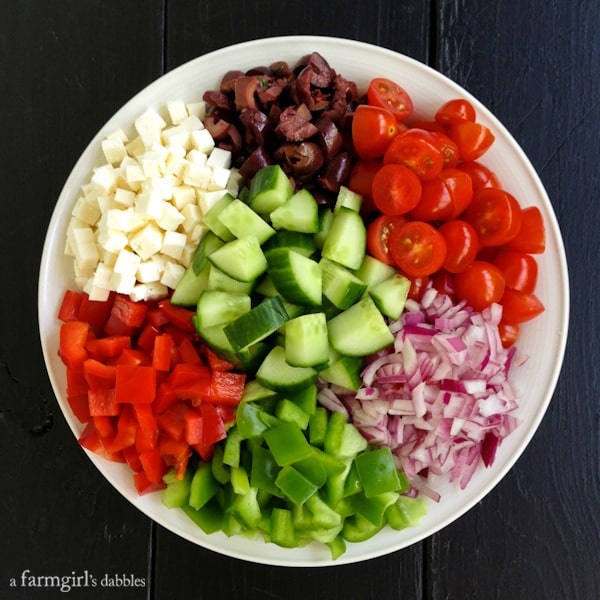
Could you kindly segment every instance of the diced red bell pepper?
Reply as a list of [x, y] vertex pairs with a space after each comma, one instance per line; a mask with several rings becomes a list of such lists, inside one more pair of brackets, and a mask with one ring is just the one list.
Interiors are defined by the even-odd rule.
[[163, 311], [158, 308], [154, 308], [148, 310], [147, 317], [147, 321], [155, 328], [159, 329], [166, 325], [169, 321], [166, 315]]
[[89, 387], [85, 376], [83, 368], [66, 368], [67, 390], [67, 395], [76, 395], [87, 394], [88, 387]]
[[152, 365], [155, 370], [167, 372], [171, 369], [172, 355], [174, 348], [174, 344], [172, 336], [168, 334], [160, 334], [155, 337], [152, 358]]
[[95, 417], [111, 417], [119, 415], [121, 407], [116, 401], [114, 388], [90, 388], [88, 391], [88, 407], [90, 416]]
[[148, 305], [142, 302], [136, 302], [132, 300], [127, 296], [118, 293], [115, 297], [111, 311], [111, 317], [117, 318], [123, 325], [136, 329], [141, 327], [145, 322], [148, 311]]
[[90, 420], [89, 404], [88, 393], [87, 391], [83, 393], [67, 394], [67, 401], [73, 413], [80, 423], [86, 423]]
[[103, 330], [111, 311], [115, 295], [114, 293], [111, 293], [107, 301], [98, 301], [90, 300], [88, 295], [85, 294], [80, 305], [78, 317], [81, 321], [87, 322], [94, 331], [99, 332]]
[[172, 370], [167, 380], [170, 387], [175, 393], [178, 398], [192, 400], [193, 403], [199, 403], [211, 393], [211, 374], [207, 367], [203, 365], [197, 365], [182, 363], [178, 363]]
[[157, 428], [157, 421], [151, 404], [132, 404], [133, 408], [139, 427], [144, 431], [150, 433], [155, 432]]
[[179, 355], [180, 362], [188, 364], [199, 365], [203, 364], [202, 358], [200, 356], [190, 337], [186, 336], [181, 342], [178, 347]]
[[153, 406], [155, 414], [160, 415], [179, 400], [176, 393], [172, 389], [166, 382], [161, 382], [158, 386], [156, 397]]
[[162, 435], [159, 441], [159, 449], [163, 462], [169, 467], [173, 467], [177, 478], [180, 479], [184, 476], [191, 453], [190, 445], [183, 440], [175, 440], [166, 435]]
[[203, 403], [200, 408], [203, 421], [203, 431], [202, 444], [206, 446], [213, 444], [225, 438], [227, 434], [224, 423], [218, 410], [213, 404]]
[[88, 384], [91, 389], [99, 389], [114, 388], [116, 380], [116, 367], [112, 365], [108, 365], [93, 358], [88, 358], [83, 364], [83, 368], [84, 376]]
[[61, 325], [59, 337], [59, 355], [64, 364], [70, 368], [81, 368], [88, 355], [85, 347], [88, 338], [89, 328], [88, 323], [81, 321], [67, 321]]
[[105, 440], [104, 445], [107, 450], [111, 452], [117, 452], [134, 445], [136, 438], [136, 434], [138, 427], [138, 423], [131, 405], [124, 405], [118, 418], [117, 425], [117, 430], [115, 436], [111, 439]]
[[156, 372], [154, 368], [149, 366], [116, 365], [116, 372], [115, 394], [117, 403], [152, 403], [156, 394]]
[[64, 322], [69, 321], [79, 320], [79, 310], [85, 294], [71, 290], [67, 290], [64, 295], [58, 314], [58, 319]]
[[139, 427], [136, 434], [135, 446], [138, 454], [152, 450], [156, 448], [158, 443], [159, 433], [158, 428], [152, 431], [147, 431]]
[[159, 309], [163, 312], [170, 323], [171, 323], [181, 330], [187, 332], [192, 333], [196, 331], [193, 325], [192, 318], [195, 314], [193, 310], [173, 305], [168, 299], [166, 299], [158, 303]]
[[148, 322], [143, 328], [137, 340], [137, 347], [143, 350], [151, 355], [154, 349], [155, 338], [160, 334], [160, 330]]
[[139, 458], [139, 454], [135, 445], [123, 449], [123, 455], [127, 463], [134, 473], [139, 473], [143, 471], [143, 467]]
[[189, 445], [200, 444], [203, 440], [203, 417], [200, 411], [195, 409], [190, 409], [184, 414], [185, 428], [185, 440]]
[[102, 440], [110, 438], [116, 436], [116, 421], [109, 416], [93, 416], [92, 419], [95, 429], [98, 435]]
[[178, 441], [184, 439], [185, 431], [185, 421], [184, 417], [189, 408], [183, 401], [177, 401], [174, 405], [157, 416], [157, 422], [159, 429], [173, 439]]
[[202, 459], [203, 461], [207, 462], [211, 459], [214, 454], [215, 448], [215, 444], [205, 445], [201, 443], [192, 445], [193, 448]]
[[163, 483], [165, 482], [155, 483], [149, 481], [144, 471], [142, 471], [134, 474], [133, 478], [135, 487], [139, 495], [150, 493], [164, 489], [167, 485]]
[[206, 401], [226, 405], [237, 405], [241, 400], [244, 389], [246, 378], [246, 374], [227, 371], [213, 371], [211, 378], [210, 394]]
[[80, 445], [90, 451], [103, 457], [108, 460], [115, 462], [120, 462], [124, 463], [125, 459], [122, 452], [112, 453], [106, 450], [100, 437], [93, 421], [90, 421], [84, 429], [78, 440]]
[[152, 364], [152, 360], [148, 353], [141, 349], [135, 348], [124, 348], [118, 358], [116, 359], [115, 364], [119, 364], [135, 366], [147, 366]]
[[86, 344], [86, 349], [91, 357], [96, 359], [102, 361], [118, 357], [124, 349], [131, 346], [131, 338], [128, 336], [108, 336], [103, 338], [97, 338], [89, 339]]
[[167, 471], [167, 467], [162, 458], [158, 447], [139, 454], [139, 458], [144, 472], [149, 482], [156, 484], [160, 484], [163, 483], [162, 479]]
[[204, 350], [211, 372], [218, 371], [232, 371], [235, 367], [233, 364], [219, 357], [214, 351], [207, 347]]

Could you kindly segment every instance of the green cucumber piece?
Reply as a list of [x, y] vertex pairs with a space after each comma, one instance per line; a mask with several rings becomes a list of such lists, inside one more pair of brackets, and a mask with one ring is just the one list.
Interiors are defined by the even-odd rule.
[[279, 297], [268, 298], [250, 310], [229, 323], [224, 327], [224, 331], [231, 345], [235, 351], [239, 351], [247, 347], [265, 339], [273, 333], [284, 323], [288, 320], [288, 315]]
[[342, 355], [351, 356], [364, 356], [375, 353], [394, 342], [394, 336], [390, 331], [383, 316], [374, 303], [370, 296], [366, 296], [347, 310], [332, 318], [328, 323], [328, 329], [330, 342], [333, 348]]
[[208, 280], [210, 263], [207, 257], [213, 252], [222, 246], [224, 242], [212, 232], [208, 231], [201, 240], [182, 278], [179, 282], [171, 297], [171, 303], [180, 306], [195, 306], [201, 293], [206, 289]]
[[295, 231], [280, 230], [273, 236], [262, 246], [264, 253], [268, 256], [269, 251], [281, 248], [295, 251], [305, 256], [311, 256], [316, 250], [314, 236], [309, 234]]
[[270, 217], [271, 223], [275, 229], [307, 233], [317, 233], [319, 230], [319, 222], [318, 205], [314, 197], [309, 190], [304, 188], [295, 193], [280, 206], [270, 213]]
[[252, 293], [255, 285], [255, 280], [249, 282], [239, 281], [231, 277], [219, 269], [214, 265], [210, 265], [206, 285], [207, 290], [216, 290], [228, 292], [247, 294]]
[[220, 221], [219, 217], [222, 211], [230, 205], [235, 200], [233, 196], [227, 193], [216, 202], [203, 216], [203, 220], [207, 227], [216, 235], [225, 242], [232, 241], [236, 236]]
[[367, 254], [364, 259], [362, 264], [359, 269], [355, 271], [355, 275], [370, 288], [391, 277], [397, 273], [396, 269], [392, 266], [385, 263]]
[[261, 245], [268, 240], [271, 236], [275, 234], [275, 230], [258, 214], [242, 201], [238, 199], [233, 199], [218, 215], [218, 220], [237, 238], [252, 236], [256, 237], [258, 241]]
[[363, 202], [363, 197], [359, 194], [342, 185], [338, 192], [334, 209], [334, 213], [339, 211], [339, 208], [343, 206], [348, 208], [358, 213], [359, 213]]
[[352, 391], [357, 391], [363, 383], [360, 375], [364, 365], [364, 361], [362, 357], [354, 356], [342, 356], [333, 362], [318, 374], [324, 381]]
[[274, 210], [283, 204], [294, 192], [292, 185], [288, 177], [280, 166], [276, 164], [270, 165], [259, 170], [252, 179], [250, 186], [247, 200], [250, 207], [255, 211], [261, 215], [268, 215]]
[[322, 272], [323, 288], [323, 294], [336, 307], [343, 310], [348, 308], [360, 299], [368, 286], [363, 282], [347, 268], [337, 263], [326, 258], [321, 258], [320, 264]]
[[317, 262], [292, 250], [279, 249], [270, 251], [268, 255], [268, 262], [269, 274], [275, 287], [284, 299], [294, 304], [318, 306], [322, 303], [322, 275], [321, 270]]
[[300, 367], [317, 367], [327, 363], [329, 358], [329, 344], [326, 318], [324, 312], [304, 314], [289, 320], [285, 326], [285, 358], [290, 365]]
[[317, 248], [322, 249], [332, 224], [334, 216], [333, 210], [328, 207], [319, 209], [319, 231], [315, 234], [314, 239]]
[[289, 393], [295, 392], [315, 383], [317, 376], [317, 371], [310, 367], [296, 367], [289, 365], [285, 359], [285, 349], [280, 346], [276, 346], [271, 349], [258, 369], [256, 374], [256, 378], [263, 386], [278, 392]]
[[231, 277], [239, 281], [249, 282], [255, 280], [267, 270], [267, 261], [256, 238], [252, 236], [246, 236], [227, 243], [222, 246], [209, 255], [209, 261]]
[[410, 282], [404, 275], [396, 274], [372, 287], [369, 291], [370, 295], [380, 312], [391, 319], [397, 320], [400, 316], [404, 308], [410, 288]]
[[342, 205], [335, 214], [322, 249], [322, 256], [339, 263], [351, 269], [358, 269], [362, 264], [365, 256], [366, 240], [366, 228], [362, 218], [356, 211]]
[[198, 327], [202, 329], [213, 326], [227, 324], [251, 310], [251, 299], [249, 295], [245, 294], [219, 291], [215, 290], [206, 290], [200, 297], [197, 304], [196, 315], [196, 320]]

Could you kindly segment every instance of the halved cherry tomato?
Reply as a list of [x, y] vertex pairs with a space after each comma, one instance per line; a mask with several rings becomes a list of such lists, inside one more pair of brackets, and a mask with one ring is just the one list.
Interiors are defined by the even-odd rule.
[[501, 251], [494, 260], [494, 264], [503, 272], [507, 287], [528, 293], [534, 292], [537, 283], [538, 267], [536, 260], [531, 255], [518, 251], [509, 249]]
[[539, 254], [544, 252], [546, 243], [545, 236], [545, 228], [543, 219], [540, 209], [534, 206], [530, 206], [522, 209], [521, 214], [521, 225], [517, 234], [514, 239], [509, 242], [509, 246], [514, 249], [531, 254]]
[[543, 312], [545, 308], [542, 302], [535, 294], [523, 292], [507, 287], [506, 288], [500, 301], [503, 307], [502, 321], [511, 324], [519, 324], [530, 320], [536, 317]]
[[458, 299], [466, 301], [471, 307], [477, 311], [482, 311], [493, 303], [500, 301], [505, 291], [505, 282], [502, 272], [494, 265], [485, 261], [475, 261], [464, 271], [455, 275], [454, 283], [455, 287], [455, 292]]
[[430, 221], [446, 220], [451, 216], [454, 210], [454, 206], [452, 196], [444, 180], [439, 176], [422, 183], [422, 190], [420, 199], [418, 203], [411, 211], [411, 215], [415, 220]]
[[442, 268], [451, 273], [458, 273], [467, 269], [475, 260], [479, 246], [477, 234], [473, 227], [467, 222], [463, 220], [453, 219], [441, 225], [439, 231], [446, 240], [447, 250], [447, 255]]
[[407, 297], [416, 301], [419, 302], [421, 299], [425, 290], [430, 282], [430, 278], [427, 276], [423, 277], [419, 277], [409, 278], [411, 284], [409, 290]]
[[359, 157], [367, 160], [382, 157], [392, 141], [398, 135], [398, 126], [394, 115], [388, 110], [377, 106], [359, 105], [352, 116], [352, 138], [355, 150]]
[[389, 251], [392, 258], [399, 269], [410, 278], [427, 276], [431, 275], [440, 269], [445, 259], [447, 251], [445, 240], [438, 230], [428, 223], [421, 221], [409, 221], [391, 232], [389, 242]]
[[372, 184], [372, 196], [375, 206], [384, 214], [396, 216], [408, 213], [419, 203], [422, 188], [421, 182], [414, 172], [402, 165], [396, 164], [386, 164], [375, 174]]
[[467, 209], [473, 198], [473, 190], [472, 181], [469, 175], [462, 171], [456, 168], [450, 168], [442, 171], [440, 177], [443, 179], [451, 194], [453, 202], [453, 211], [449, 218], [457, 218]]
[[521, 210], [517, 200], [509, 193], [498, 188], [483, 188], [476, 193], [466, 211], [465, 219], [476, 229], [481, 246], [499, 246], [510, 242], [517, 234], [521, 225]]
[[367, 240], [366, 244], [368, 253], [375, 258], [387, 264], [391, 265], [395, 264], [389, 252], [389, 240], [391, 232], [408, 221], [404, 216], [390, 216], [382, 214], [369, 224], [367, 230]]
[[433, 178], [440, 173], [444, 165], [444, 158], [433, 137], [431, 132], [421, 129], [411, 128], [394, 139], [385, 153], [383, 159], [384, 164], [402, 164], [410, 169], [423, 181]]
[[441, 106], [440, 107], [435, 114], [435, 121], [441, 124], [448, 126], [469, 121], [473, 123], [476, 119], [476, 112], [473, 106], [468, 100], [461, 98], [457, 98], [448, 101]]
[[444, 168], [452, 168], [458, 165], [460, 158], [459, 146], [443, 132], [431, 131], [432, 136], [443, 156]]
[[470, 121], [466, 121], [451, 126], [449, 133], [449, 137], [458, 145], [461, 160], [466, 161], [472, 161], [481, 157], [490, 147], [496, 138], [489, 128], [482, 124]]
[[403, 121], [413, 113], [413, 105], [412, 100], [407, 92], [402, 87], [390, 80], [385, 78], [373, 78], [367, 89], [367, 98], [370, 105], [382, 107], [390, 111], [398, 121]]
[[354, 164], [347, 184], [350, 189], [363, 197], [363, 203], [361, 206], [361, 215], [368, 215], [376, 209], [372, 199], [372, 194], [371, 192], [373, 179], [375, 175], [383, 165], [382, 161], [377, 159], [367, 160], [359, 159]]
[[518, 324], [511, 324], [501, 321], [498, 326], [498, 328], [502, 344], [504, 348], [508, 348], [514, 344], [518, 338], [520, 329]]
[[460, 170], [468, 174], [471, 178], [473, 190], [475, 192], [484, 187], [491, 187], [502, 188], [500, 182], [495, 173], [484, 165], [477, 161], [468, 161], [466, 162], [462, 162], [456, 167]]

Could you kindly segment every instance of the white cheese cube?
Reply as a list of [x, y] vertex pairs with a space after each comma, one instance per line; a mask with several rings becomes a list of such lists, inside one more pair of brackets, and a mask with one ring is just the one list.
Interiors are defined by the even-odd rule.
[[117, 258], [118, 254], [114, 253], [101, 249], [100, 256], [101, 254], [101, 261], [104, 265], [108, 267], [113, 268]]
[[114, 199], [114, 195], [105, 195], [101, 196], [98, 196], [97, 201], [98, 205], [101, 215], [107, 215], [108, 211], [113, 209], [118, 208], [118, 206]]
[[113, 268], [114, 272], [127, 277], [131, 276], [135, 277], [137, 269], [141, 262], [141, 258], [136, 254], [128, 249], [124, 248], [119, 253]]
[[162, 132], [162, 143], [167, 147], [177, 147], [187, 149], [191, 148], [191, 140], [190, 131], [179, 125], [165, 128]]
[[171, 200], [173, 192], [173, 188], [177, 181], [177, 178], [173, 178], [169, 176], [166, 176], [151, 180], [149, 187], [148, 188], [160, 196], [161, 199], [166, 200]]
[[203, 120], [206, 115], [206, 105], [205, 101], [199, 101], [192, 103], [188, 103], [186, 107], [189, 114], [194, 115]]
[[137, 282], [136, 281], [135, 275], [123, 275], [119, 273], [113, 272], [111, 279], [111, 288], [118, 293], [123, 294], [129, 295], [132, 291]]
[[138, 164], [133, 165], [127, 165], [125, 168], [125, 178], [128, 183], [132, 186], [143, 183], [146, 179], [142, 166]]
[[162, 130], [166, 125], [166, 123], [160, 115], [154, 109], [149, 109], [134, 121], [135, 128], [145, 147], [149, 148], [156, 143], [160, 143]]
[[181, 213], [184, 215], [184, 220], [182, 224], [183, 229], [187, 233], [191, 232], [197, 224], [202, 222], [202, 211], [200, 207], [196, 204], [188, 204], [182, 209]]
[[181, 264], [175, 263], [167, 263], [164, 270], [162, 277], [160, 281], [162, 284], [174, 290], [181, 279], [186, 269]]
[[152, 282], [148, 283], [142, 283], [136, 284], [129, 295], [131, 300], [135, 301], [154, 300], [159, 300], [166, 296], [168, 292], [168, 288], [159, 282]]
[[138, 136], [125, 145], [127, 153], [131, 157], [137, 158], [145, 152], [146, 148], [142, 139], [140, 136]]
[[197, 201], [200, 208], [203, 215], [219, 200], [228, 192], [224, 189], [210, 191], [200, 190], [197, 191]]
[[159, 193], [146, 190], [138, 194], [135, 202], [134, 209], [137, 215], [146, 220], [157, 220], [161, 218], [163, 213], [163, 201]]
[[126, 133], [121, 129], [119, 128], [106, 136], [106, 139], [117, 139], [124, 143], [124, 144], [129, 142], [128, 137]]
[[212, 170], [206, 166], [196, 164], [188, 161], [184, 167], [182, 180], [185, 184], [206, 189], [210, 183], [212, 174]]
[[95, 225], [100, 217], [101, 213], [96, 199], [90, 201], [85, 197], [79, 197], [72, 212], [72, 216], [76, 218], [83, 223], [90, 225]]
[[183, 156], [181, 156], [177, 153], [170, 153], [165, 161], [165, 174], [171, 175], [175, 177], [180, 181], [183, 177], [183, 170], [187, 162], [185, 158], [185, 150]]
[[112, 268], [107, 265], [103, 262], [99, 262], [97, 266], [92, 279], [92, 283], [93, 287], [97, 288], [101, 288], [105, 289], [110, 290], [111, 283], [111, 279], [113, 271]]
[[175, 207], [180, 211], [188, 204], [192, 203], [192, 204], [196, 203], [196, 193], [193, 187], [185, 185], [181, 185], [173, 188], [172, 193], [172, 200]]
[[187, 153], [186, 158], [189, 162], [199, 166], [207, 166], [208, 154], [205, 153], [197, 149], [192, 149]]
[[161, 277], [161, 273], [158, 264], [154, 261], [150, 260], [146, 260], [140, 262], [136, 271], [136, 279], [141, 283], [147, 283], [157, 281], [159, 281]]
[[212, 175], [212, 184], [215, 188], [220, 189], [227, 189], [231, 171], [227, 168], [217, 166], [213, 168]]
[[113, 194], [117, 186], [119, 175], [111, 165], [104, 165], [95, 169], [91, 179], [91, 182], [96, 192], [100, 195], [108, 195]]
[[103, 228], [99, 230], [98, 239], [98, 243], [101, 247], [103, 249], [109, 253], [117, 255], [120, 251], [122, 249], [126, 247], [128, 243], [127, 235], [121, 231], [111, 230], [107, 228]]
[[76, 265], [81, 272], [86, 272], [95, 268], [99, 260], [99, 255], [92, 229], [88, 227], [72, 229], [69, 241], [70, 246], [75, 258]]
[[179, 260], [182, 265], [187, 268], [190, 264], [198, 245], [197, 243], [192, 243], [188, 241], [185, 246], [182, 252], [181, 256]]
[[197, 245], [208, 229], [204, 224], [200, 223], [196, 223], [196, 225], [192, 228], [190, 232], [187, 233], [188, 241], [193, 244]]
[[183, 121], [187, 118], [189, 113], [185, 104], [182, 100], [175, 100], [167, 102], [166, 106], [170, 121], [173, 125], [177, 125]]
[[88, 279], [84, 285], [83, 289], [88, 295], [90, 300], [103, 302], [108, 300], [110, 293], [110, 289], [94, 285], [92, 279]]
[[166, 231], [163, 237], [163, 244], [161, 250], [162, 253], [175, 259], [176, 261], [180, 259], [188, 239], [185, 234], [174, 231]]
[[133, 206], [135, 199], [136, 194], [131, 190], [127, 190], [119, 186], [115, 191], [114, 198], [115, 203], [119, 206], [125, 208]]
[[238, 169], [233, 166], [230, 170], [230, 174], [227, 187], [228, 191], [235, 197], [237, 197], [239, 193], [240, 188], [244, 183], [244, 177], [240, 174]]
[[180, 126], [190, 132], [204, 129], [204, 125], [201, 119], [196, 115], [192, 114], [182, 121], [181, 120]]
[[110, 164], [115, 165], [120, 164], [127, 154], [123, 141], [118, 138], [108, 138], [102, 141], [101, 145], [106, 161]]
[[147, 153], [141, 157], [141, 166], [146, 179], [159, 178], [162, 176], [163, 172], [164, 164], [161, 156], [155, 153]]
[[126, 209], [112, 209], [107, 212], [106, 221], [106, 225], [109, 229], [121, 231], [127, 233], [134, 231], [145, 224], [146, 221], [139, 215], [135, 213], [134, 208], [130, 207]]
[[215, 147], [211, 152], [207, 160], [207, 164], [212, 167], [219, 167], [228, 168], [231, 166], [231, 162], [232, 156], [230, 150], [225, 150], [221, 148]]
[[132, 236], [129, 242], [132, 249], [139, 255], [142, 260], [146, 260], [158, 252], [162, 246], [163, 234], [157, 226], [151, 223], [150, 223], [140, 230]]
[[167, 232], [175, 231], [183, 222], [185, 218], [172, 203], [164, 201], [163, 204], [163, 212], [161, 218], [156, 220], [157, 225]]
[[199, 129], [191, 132], [191, 138], [192, 146], [196, 149], [205, 154], [210, 154], [215, 147], [215, 142], [210, 132], [206, 129]]

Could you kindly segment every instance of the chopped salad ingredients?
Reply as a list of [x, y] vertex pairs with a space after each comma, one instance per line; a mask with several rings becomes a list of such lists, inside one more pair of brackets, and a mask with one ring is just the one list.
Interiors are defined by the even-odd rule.
[[170, 102], [162, 115], [150, 109], [135, 122], [132, 140], [119, 130], [101, 143], [107, 163], [96, 170], [76, 204], [68, 227], [66, 252], [74, 257], [77, 291], [67, 290], [58, 314], [61, 324], [59, 353], [67, 371], [67, 401], [84, 428], [78, 442], [89, 450], [130, 465], [139, 494], [161, 489], [165, 506], [182, 509], [206, 533], [257, 535], [286, 548], [318, 541], [327, 545], [334, 560], [345, 551], [347, 543], [366, 540], [387, 525], [395, 529], [416, 525], [426, 512], [424, 496], [440, 501], [435, 481], [443, 477], [465, 488], [479, 464], [492, 466], [498, 446], [517, 426], [518, 397], [509, 380], [510, 371], [524, 358], [515, 353], [521, 324], [545, 310], [536, 294], [538, 254], [545, 250], [545, 231], [540, 210], [522, 206], [479, 160], [495, 140], [466, 99], [450, 99], [429, 120], [411, 121], [414, 106], [408, 93], [389, 79], [374, 78], [363, 95], [314, 52], [291, 68], [286, 62], [225, 74], [217, 90], [206, 91], [200, 103]]

